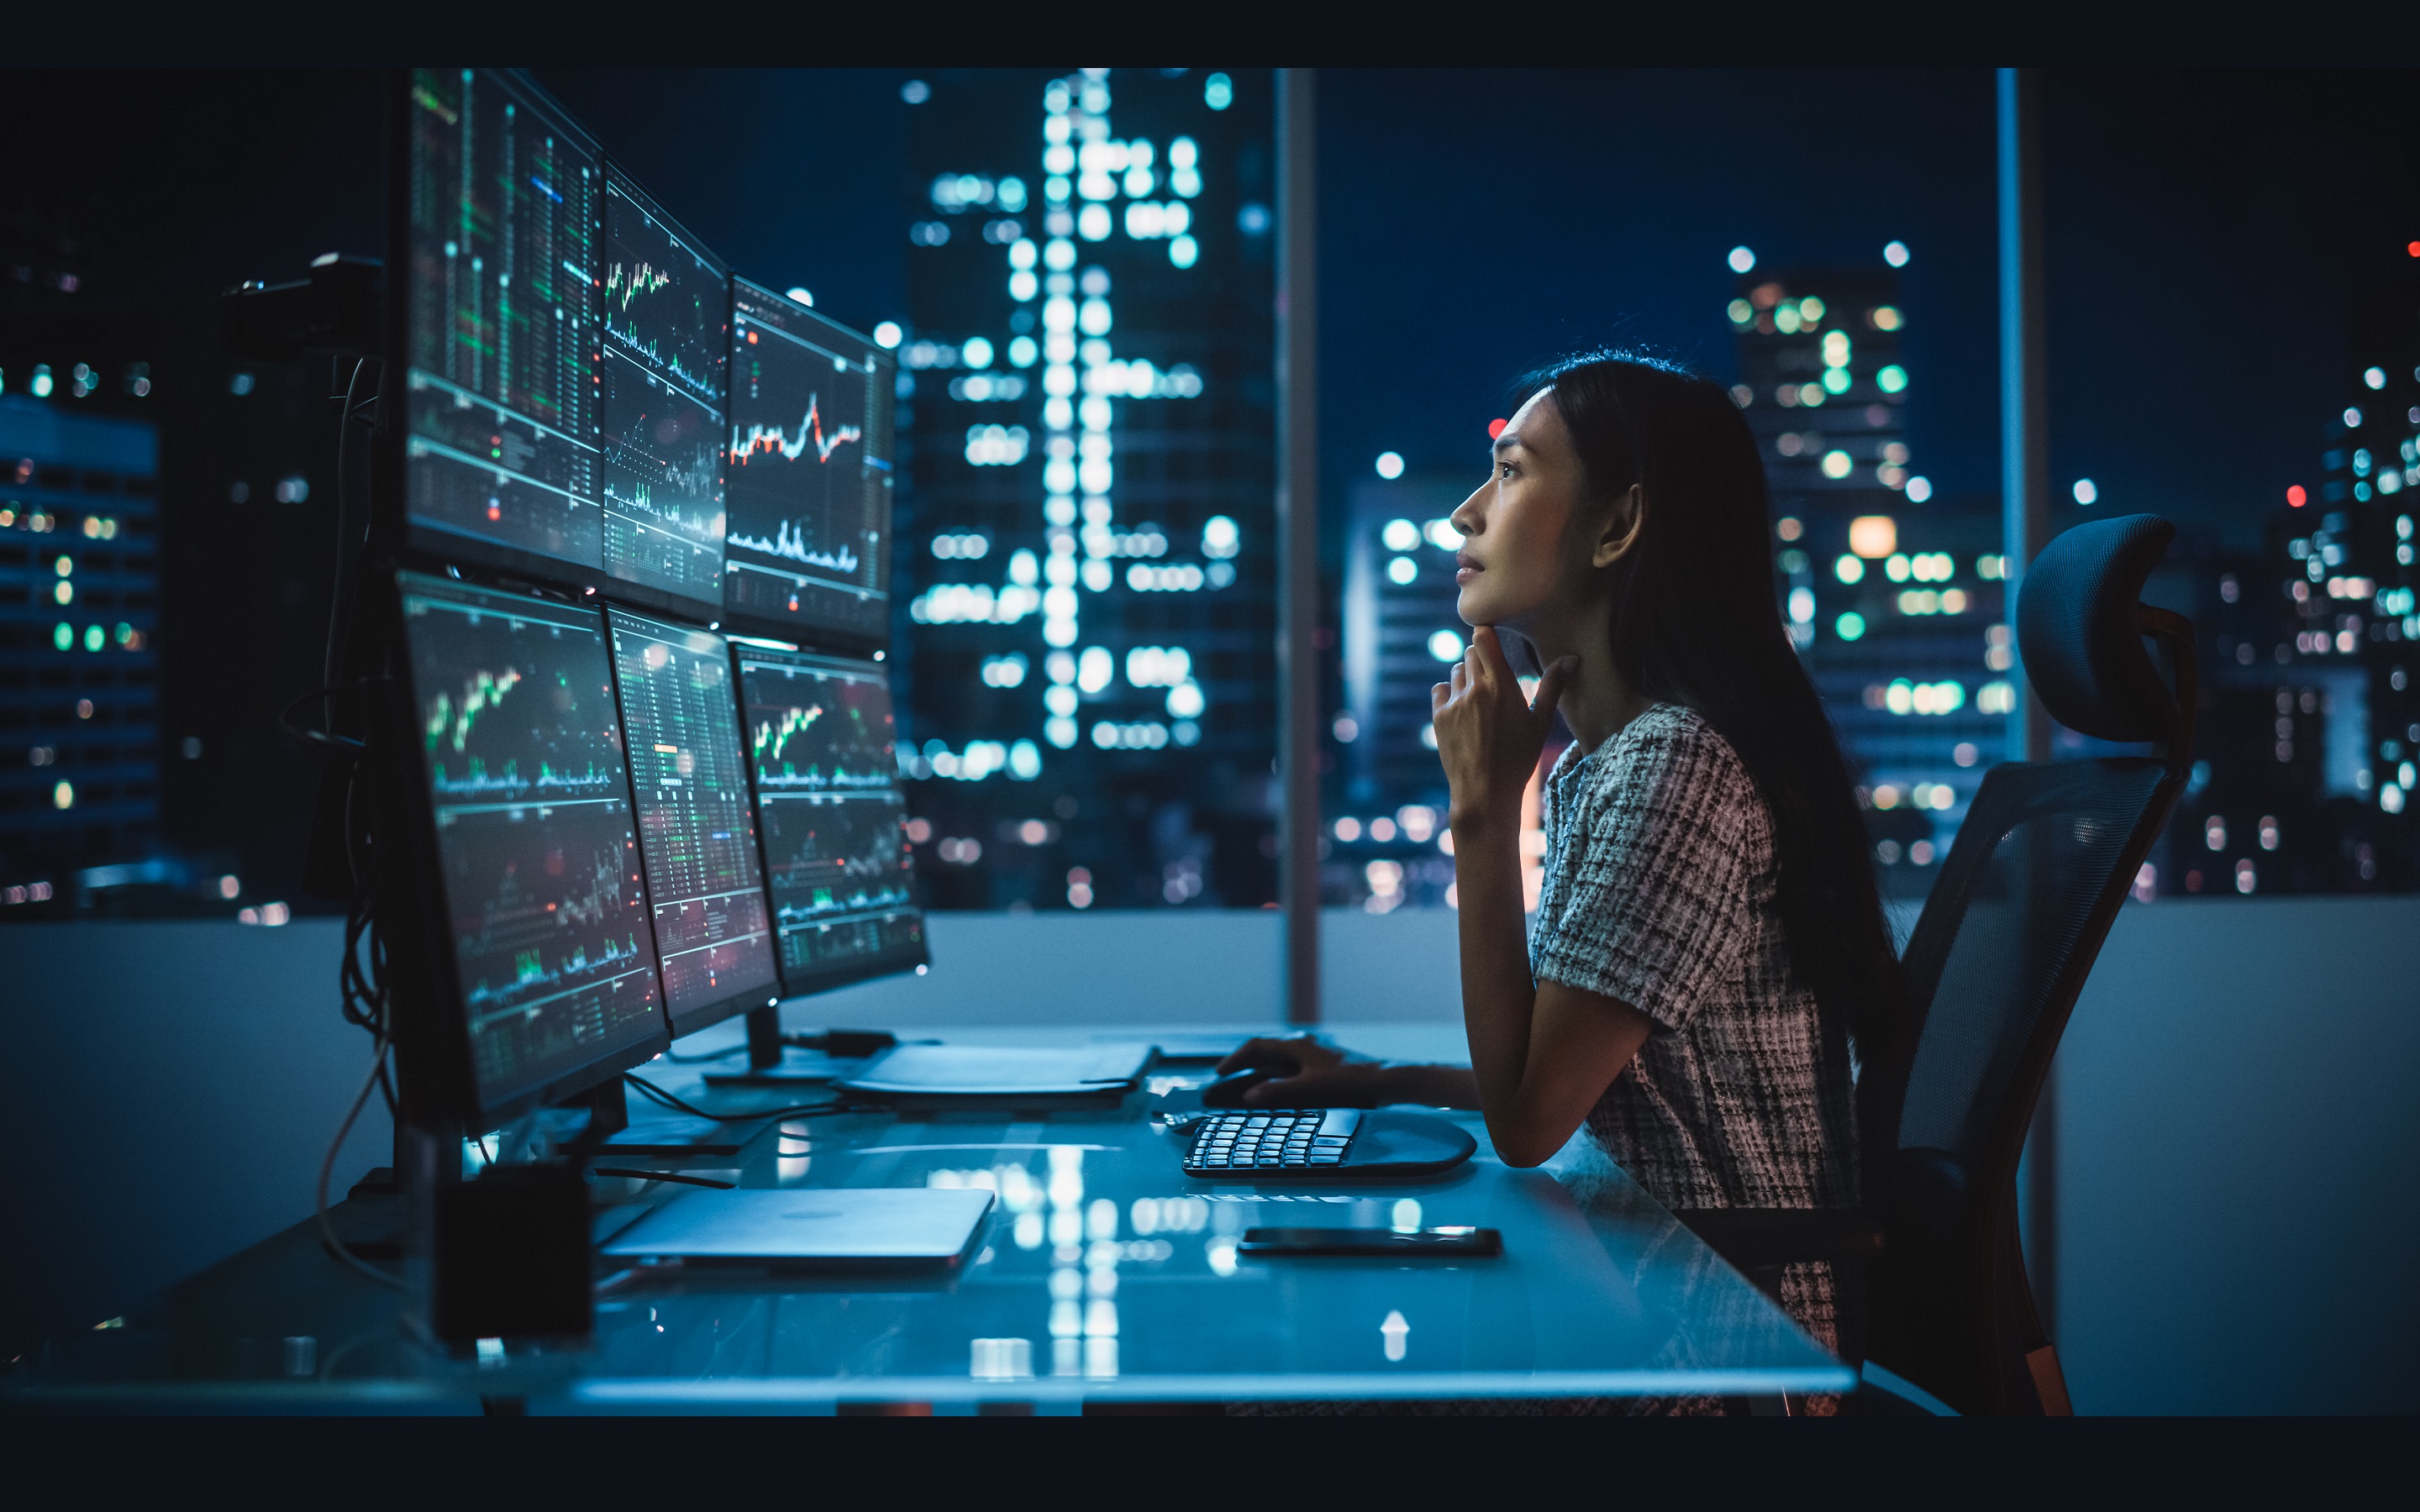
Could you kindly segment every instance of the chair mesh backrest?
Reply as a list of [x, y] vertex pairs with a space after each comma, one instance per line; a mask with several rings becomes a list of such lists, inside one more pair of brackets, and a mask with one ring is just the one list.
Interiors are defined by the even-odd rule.
[[2051, 1009], [2081, 980], [2069, 970], [2096, 953], [2117, 903], [2147, 851], [2172, 795], [2161, 790], [2170, 769], [2153, 759], [2123, 758], [2001, 766], [1987, 774], [1905, 951], [1908, 984], [1920, 1030], [1908, 1075], [1895, 1143], [1900, 1149], [1931, 1149], [1952, 1155], [1970, 1181], [1993, 1164], [1994, 1134], [2024, 1126], [2010, 1119], [2012, 1097], [2034, 1095], [2018, 1075]]

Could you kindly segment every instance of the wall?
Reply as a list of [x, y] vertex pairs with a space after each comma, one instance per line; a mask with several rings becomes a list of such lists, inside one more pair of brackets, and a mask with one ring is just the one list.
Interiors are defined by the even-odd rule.
[[[2402, 1275], [2420, 1238], [2420, 900], [2258, 899], [2127, 908], [2076, 1013], [2059, 1065], [2058, 1338], [2077, 1406], [2085, 1412], [2410, 1412], [2420, 1397], [2402, 1364], [2420, 1341], [2420, 1305]], [[275, 930], [198, 923], [23, 925], [0, 930], [0, 1124], [12, 1157], [0, 1165], [0, 1350], [13, 1354], [35, 1327], [82, 1326], [308, 1213], [318, 1158], [366, 1068], [365, 1038], [335, 1012], [336, 925], [309, 920]], [[790, 1026], [933, 1027], [965, 1033], [1032, 1026], [1207, 1025], [1275, 1028], [1279, 1014], [1280, 918], [1275, 913], [935, 916], [933, 970], [792, 1003]], [[1453, 915], [1328, 916], [1323, 970], [1329, 1024], [1374, 1050], [1453, 1042], [1458, 994]], [[374, 1105], [336, 1165], [339, 1185], [386, 1158], [384, 1112]]]
[[2408, 1364], [2420, 1338], [2420, 1296], [2410, 1282], [2420, 1221], [2420, 898], [2164, 903], [2124, 910], [2080, 1003], [2058, 1060], [2058, 1341], [2078, 1411], [2120, 1412], [2414, 1412], [2420, 1394]]

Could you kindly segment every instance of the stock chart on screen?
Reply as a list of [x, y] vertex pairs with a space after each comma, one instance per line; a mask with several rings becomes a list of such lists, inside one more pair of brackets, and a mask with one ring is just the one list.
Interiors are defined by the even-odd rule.
[[603, 541], [598, 498], [596, 376], [600, 309], [594, 283], [602, 171], [594, 146], [516, 80], [489, 70], [420, 69], [411, 76], [408, 100], [406, 409], [407, 509], [413, 531], [448, 554], [528, 567], [524, 556], [597, 568]]
[[664, 1030], [605, 628], [597, 612], [405, 574], [402, 598], [424, 770], [434, 812], [444, 902], [481, 1097], [492, 1105]]
[[722, 605], [724, 378], [728, 361], [730, 280], [709, 255], [620, 174], [609, 171], [603, 193], [601, 411], [599, 419], [603, 565], [610, 575], [715, 610]]
[[774, 995], [776, 973], [726, 644], [721, 637], [614, 609], [608, 610], [623, 715], [628, 733], [641, 844], [665, 989], [675, 1034], [691, 1032], [733, 1012], [762, 1005]]
[[792, 993], [924, 964], [926, 957], [922, 917], [914, 899], [904, 801], [895, 784], [892, 710], [886, 675], [878, 664], [777, 650], [742, 641], [738, 649], [741, 694], [785, 984]]
[[784, 297], [736, 279], [732, 330], [724, 603], [728, 612], [807, 635], [824, 631], [853, 641], [879, 643], [888, 630], [887, 568], [892, 481], [890, 433], [892, 361], [875, 345]]

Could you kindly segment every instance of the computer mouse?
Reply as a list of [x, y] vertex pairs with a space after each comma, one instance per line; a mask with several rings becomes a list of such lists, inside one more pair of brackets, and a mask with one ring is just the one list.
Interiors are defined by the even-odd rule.
[[1242, 1068], [1218, 1078], [1203, 1088], [1201, 1096], [1202, 1106], [1210, 1108], [1235, 1108], [1245, 1106], [1245, 1096], [1251, 1088], [1280, 1074], [1275, 1070], [1264, 1067]]

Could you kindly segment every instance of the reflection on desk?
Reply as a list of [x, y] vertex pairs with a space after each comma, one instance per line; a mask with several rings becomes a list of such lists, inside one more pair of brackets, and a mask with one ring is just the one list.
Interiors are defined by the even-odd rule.
[[[117, 1328], [75, 1336], [0, 1384], [11, 1406], [452, 1410], [502, 1395], [527, 1397], [531, 1411], [830, 1411], [842, 1402], [923, 1402], [959, 1412], [1000, 1401], [1065, 1412], [1091, 1401], [1777, 1394], [1846, 1390], [1853, 1377], [1610, 1164], [1579, 1142], [1547, 1170], [1514, 1171], [1495, 1161], [1474, 1116], [1481, 1150], [1471, 1163], [1434, 1181], [1311, 1187], [1189, 1180], [1180, 1168], [1185, 1134], [1153, 1117], [1154, 1095], [1140, 1090], [1117, 1106], [1075, 1112], [864, 1113], [768, 1126], [717, 1168], [747, 1186], [989, 1188], [1000, 1199], [971, 1257], [956, 1269], [792, 1274], [655, 1269], [617, 1273], [600, 1282], [594, 1348], [578, 1357], [531, 1360], [490, 1350], [486, 1368], [431, 1365], [401, 1341], [395, 1298], [328, 1260], [304, 1224], [190, 1280]], [[1236, 1253], [1245, 1228], [1266, 1225], [1476, 1225], [1502, 1231], [1504, 1254], [1476, 1260], [1258, 1259]], [[336, 1210], [347, 1233], [368, 1237], [396, 1224], [393, 1199], [362, 1198]], [[759, 1093], [725, 1091], [716, 1105], [740, 1111]], [[621, 1191], [655, 1197], [666, 1189], [626, 1182]], [[646, 1210], [631, 1202], [611, 1228]]]

